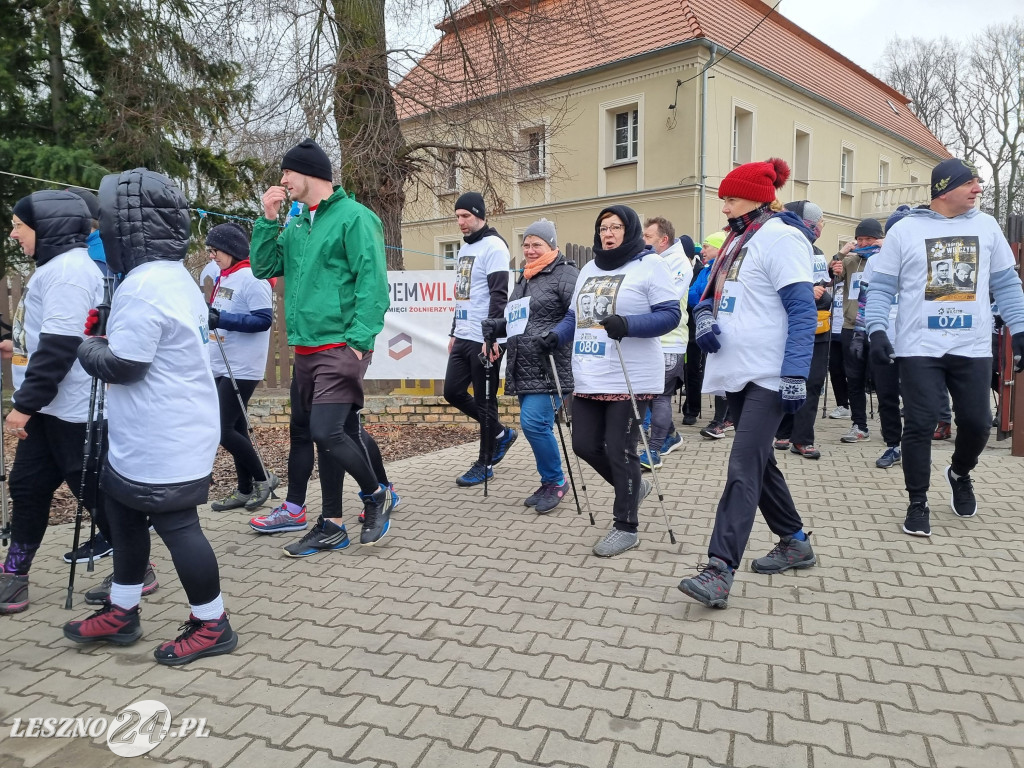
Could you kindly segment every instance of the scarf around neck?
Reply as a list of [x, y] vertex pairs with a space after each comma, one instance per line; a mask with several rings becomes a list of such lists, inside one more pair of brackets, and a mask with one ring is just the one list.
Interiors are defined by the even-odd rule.
[[529, 280], [539, 273], [558, 258], [560, 251], [556, 249], [524, 265], [523, 274], [525, 279]]
[[774, 213], [766, 202], [758, 208], [739, 217], [727, 219], [731, 231], [723, 245], [710, 275], [703, 299], [714, 296], [713, 315], [717, 315], [723, 287], [733, 263], [745, 245]]

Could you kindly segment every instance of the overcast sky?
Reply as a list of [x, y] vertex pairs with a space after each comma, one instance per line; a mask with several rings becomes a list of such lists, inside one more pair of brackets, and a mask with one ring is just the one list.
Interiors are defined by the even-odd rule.
[[820, 0], [782, 0], [778, 10], [795, 23], [868, 71], [877, 73], [885, 46], [894, 36], [933, 39], [945, 36], [969, 35], [980, 31], [987, 26], [1011, 21], [1015, 15], [1024, 18], [1024, 2], [1020, 0], [894, 0], [854, 0], [841, 3], [824, 3]]

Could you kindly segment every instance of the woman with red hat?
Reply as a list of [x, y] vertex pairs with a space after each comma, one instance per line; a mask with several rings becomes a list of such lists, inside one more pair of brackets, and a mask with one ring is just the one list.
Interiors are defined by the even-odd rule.
[[773, 573], [815, 565], [815, 556], [787, 485], [773, 454], [772, 440], [784, 414], [796, 412], [804, 402], [817, 321], [812, 287], [813, 235], [796, 215], [783, 209], [776, 195], [790, 175], [786, 162], [775, 159], [738, 166], [724, 178], [718, 190], [730, 231], [712, 270], [704, 296], [694, 311], [697, 343], [707, 355], [703, 392], [726, 396], [736, 428], [725, 487], [717, 509], [715, 524], [708, 550], [709, 562], [693, 577], [682, 580], [678, 589], [709, 607], [724, 608], [759, 507], [771, 531], [781, 539], [769, 554], [752, 562], [754, 572]]

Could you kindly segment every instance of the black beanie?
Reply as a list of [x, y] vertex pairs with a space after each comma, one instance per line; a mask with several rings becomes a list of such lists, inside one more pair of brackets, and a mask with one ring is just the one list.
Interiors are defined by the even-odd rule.
[[13, 211], [13, 215], [17, 216], [25, 225], [34, 230], [36, 226], [34, 207], [31, 199], [31, 195], [21, 198], [14, 206]]
[[223, 223], [210, 229], [206, 236], [205, 242], [207, 247], [216, 249], [226, 253], [238, 262], [249, 258], [249, 239], [246, 233], [239, 225], [232, 223]]
[[92, 191], [78, 187], [69, 187], [67, 191], [74, 193], [84, 200], [89, 210], [90, 215], [92, 219], [98, 221], [100, 217], [100, 206], [98, 198]]
[[483, 195], [477, 192], [465, 192], [457, 200], [455, 204], [455, 210], [466, 210], [482, 220], [486, 219], [486, 211]]
[[950, 158], [940, 163], [933, 168], [931, 176], [931, 198], [934, 199], [976, 178], [980, 179], [977, 169], [973, 164], [958, 158]]
[[292, 170], [302, 174], [332, 182], [333, 178], [332, 164], [325, 151], [313, 139], [307, 139], [292, 148], [285, 154], [281, 164], [281, 170]]
[[680, 236], [679, 240], [687, 256], [692, 260], [696, 255], [697, 251], [694, 243], [691, 237], [685, 234]]
[[885, 236], [882, 225], [877, 219], [871, 218], [865, 218], [857, 226], [855, 230], [855, 237], [865, 237], [881, 239]]

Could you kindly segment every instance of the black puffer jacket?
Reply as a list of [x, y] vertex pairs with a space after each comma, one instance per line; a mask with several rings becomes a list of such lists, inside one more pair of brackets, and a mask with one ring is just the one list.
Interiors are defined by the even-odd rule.
[[[523, 334], [508, 338], [505, 393], [522, 395], [540, 393], [554, 393], [556, 389], [551, 379], [548, 355], [539, 348], [538, 341], [563, 319], [569, 309], [579, 271], [573, 262], [566, 259], [561, 253], [554, 261], [529, 280], [520, 274], [509, 301], [530, 297], [529, 320]], [[554, 354], [562, 391], [566, 395], [573, 390], [571, 359], [571, 346], [561, 346]], [[503, 320], [498, 335], [503, 335], [505, 330]]]
[[82, 198], [70, 191], [44, 190], [32, 193], [31, 197], [34, 214], [36, 219], [34, 228], [36, 235], [35, 251], [33, 257], [37, 266], [41, 266], [56, 256], [78, 247], [86, 247], [86, 242], [91, 230], [91, 220], [89, 210]]
[[136, 169], [104, 177], [100, 185], [99, 196], [101, 209], [100, 230], [108, 265], [115, 273], [125, 274], [139, 264], [157, 260], [183, 261], [187, 254], [191, 229], [188, 204], [178, 187], [167, 177], [144, 168]]

